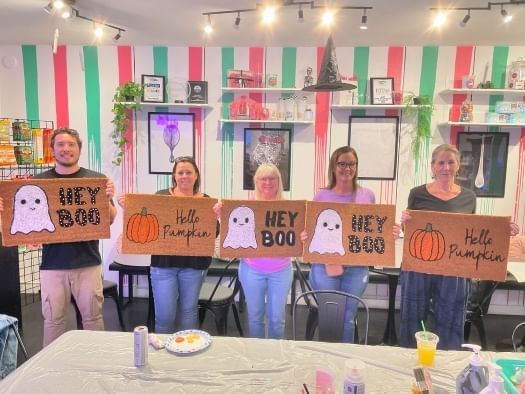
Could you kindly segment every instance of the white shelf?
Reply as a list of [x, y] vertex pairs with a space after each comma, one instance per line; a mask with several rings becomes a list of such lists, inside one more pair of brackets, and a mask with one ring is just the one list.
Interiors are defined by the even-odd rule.
[[335, 104], [330, 107], [337, 110], [341, 109], [396, 109], [401, 110], [407, 108], [407, 107], [412, 108], [424, 107], [428, 107], [428, 105], [406, 105], [402, 104], [394, 105], [377, 105], [367, 104], [345, 105], [341, 105]]
[[[204, 109], [212, 108], [212, 106], [208, 104], [186, 103], [155, 103], [145, 102], [141, 102], [140, 101], [138, 110], [140, 110], [140, 107], [176, 107], [197, 108], [206, 108]], [[126, 102], [123, 104], [134, 104], [136, 103], [130, 102]]]
[[501, 127], [514, 128], [518, 128], [525, 127], [525, 123], [497, 123], [475, 122], [457, 122], [449, 121], [447, 122], [438, 124], [441, 126], [494, 126]]
[[453, 89], [447, 89], [440, 92], [443, 94], [477, 94], [486, 95], [497, 94], [525, 96], [525, 90], [511, 89], [471, 89], [455, 88]]
[[300, 88], [236, 88], [222, 87], [221, 90], [222, 92], [239, 93], [278, 93], [276, 94], [283, 93], [300, 93], [298, 92], [309, 94], [313, 92], [304, 91]]
[[313, 121], [297, 121], [275, 120], [249, 120], [227, 119], [220, 119], [221, 124], [222, 123], [245, 123], [243, 124], [250, 123], [259, 123], [278, 124], [282, 123], [297, 124], [303, 124], [308, 125], [313, 124]]

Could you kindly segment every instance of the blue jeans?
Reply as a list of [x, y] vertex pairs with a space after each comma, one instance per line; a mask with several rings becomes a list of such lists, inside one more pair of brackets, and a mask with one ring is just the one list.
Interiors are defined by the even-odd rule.
[[425, 321], [432, 305], [435, 323], [434, 332], [439, 336], [438, 348], [446, 350], [459, 350], [464, 340], [464, 327], [468, 294], [470, 287], [470, 280], [464, 278], [420, 273], [407, 271], [402, 271], [400, 275], [401, 290], [400, 317], [400, 333], [399, 342], [401, 346], [410, 347], [416, 347], [415, 333], [421, 330], [421, 321]]
[[[151, 267], [150, 271], [152, 288], [154, 297], [155, 317], [155, 328], [157, 333], [174, 333], [179, 330], [194, 329], [198, 328], [198, 299], [206, 270], [199, 270], [191, 268], [169, 268]], [[180, 311], [178, 330], [176, 328], [177, 311]]]
[[282, 339], [284, 335], [285, 319], [285, 311], [288, 295], [290, 291], [292, 280], [292, 268], [291, 264], [281, 271], [272, 273], [261, 272], [252, 268], [241, 260], [239, 268], [239, 278], [241, 282], [247, 303], [249, 332], [250, 337], [261, 338], [265, 338], [265, 326], [264, 322], [265, 312], [268, 320], [268, 337], [274, 339]]
[[[324, 264], [312, 264], [310, 274], [310, 282], [313, 290], [337, 290], [349, 293], [361, 297], [367, 287], [369, 274], [368, 267], [362, 266], [344, 266], [343, 274], [338, 276], [327, 276]], [[357, 300], [348, 300], [346, 305], [343, 334], [343, 341], [354, 343], [354, 334], [355, 316], [357, 312], [358, 304]]]

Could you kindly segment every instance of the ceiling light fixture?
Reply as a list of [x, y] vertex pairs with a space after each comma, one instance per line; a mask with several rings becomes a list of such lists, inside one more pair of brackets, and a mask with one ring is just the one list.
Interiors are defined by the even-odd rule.
[[[470, 15], [471, 11], [491, 11], [495, 7], [500, 7], [500, 14], [503, 19], [503, 23], [508, 23], [514, 18], [507, 10], [509, 6], [521, 6], [525, 5], [525, 0], [508, 0], [510, 1], [491, 2], [489, 1], [486, 6], [472, 7], [449, 7], [445, 8], [433, 7], [429, 10], [435, 10], [439, 12], [450, 11], [456, 11], [460, 10], [467, 11], [467, 13], [460, 22], [458, 26], [465, 27], [470, 19]], [[507, 9], [503, 8], [507, 5]]]
[[66, 6], [61, 9], [60, 14], [61, 18], [66, 19], [72, 18], [73, 10], [71, 6]]
[[[272, 24], [276, 17], [277, 7], [274, 5], [264, 5], [262, 3], [256, 3], [253, 8], [239, 9], [235, 9], [219, 11], [203, 12], [202, 15], [209, 18], [211, 15], [230, 14], [237, 14], [238, 16], [235, 20], [236, 22], [239, 17], [240, 13], [255, 12], [260, 12], [262, 17], [262, 22], [268, 25]], [[304, 10], [307, 6], [311, 9], [321, 9], [327, 12], [326, 2], [322, 1], [323, 5], [317, 5], [315, 0], [280, 0], [275, 3], [280, 7], [284, 7], [291, 6], [298, 7], [297, 14], [297, 20], [300, 24], [304, 22]], [[330, 10], [332, 15], [323, 18], [327, 18], [323, 24], [329, 25], [333, 22], [333, 18], [336, 12], [343, 10], [361, 10], [366, 14], [362, 17], [362, 21], [367, 19], [366, 10], [370, 10], [374, 8], [370, 6], [350, 6], [334, 5]], [[321, 0], [316, 1], [321, 2]]]
[[465, 27], [470, 19], [471, 17], [470, 12], [470, 8], [467, 13], [460, 22], [459, 25], [461, 27]]
[[62, 0], [53, 0], [52, 3], [52, 7], [55, 9], [59, 10], [63, 8], [66, 4], [66, 2]]
[[241, 20], [240, 16], [240, 12], [238, 12], [236, 19], [235, 17], [234, 27], [235, 29], [239, 29]]
[[362, 14], [360, 29], [363, 30], [367, 30], [368, 28], [367, 23], [367, 19], [366, 10], [367, 9], [363, 10], [363, 16]]
[[53, 5], [50, 1], [46, 6], [43, 7], [43, 9], [46, 13], [51, 14], [52, 14], [54, 10]]
[[204, 27], [204, 32], [207, 34], [211, 34], [213, 31], [213, 29], [211, 21], [211, 17], [212, 16], [208, 15], [208, 19], [206, 25]]
[[122, 29], [121, 31], [120, 28], [117, 33], [113, 38], [113, 41], [116, 42], [120, 40], [121, 36]]

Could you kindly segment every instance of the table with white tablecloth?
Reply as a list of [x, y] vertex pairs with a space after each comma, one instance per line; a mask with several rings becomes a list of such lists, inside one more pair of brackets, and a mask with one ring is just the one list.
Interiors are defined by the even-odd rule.
[[[172, 354], [163, 349], [156, 351], [150, 347], [148, 364], [140, 369], [133, 365], [133, 333], [116, 332], [69, 331], [25, 363], [0, 383], [0, 393], [143, 393], [147, 392], [158, 393], [299, 393], [305, 382], [312, 389], [314, 372], [319, 368], [329, 369], [335, 375], [335, 392], [342, 392], [344, 361], [350, 358], [357, 358], [366, 362], [366, 393], [409, 393], [413, 379], [412, 369], [416, 364], [416, 350], [393, 347], [281, 340], [254, 339], [227, 337], [214, 337], [210, 346], [201, 352], [183, 356]], [[434, 367], [430, 369], [435, 385], [453, 394], [455, 377], [468, 362], [469, 353], [456, 351], [438, 351]], [[502, 356], [506, 354], [486, 352], [484, 357]], [[509, 357], [516, 358], [517, 354], [507, 353]]]

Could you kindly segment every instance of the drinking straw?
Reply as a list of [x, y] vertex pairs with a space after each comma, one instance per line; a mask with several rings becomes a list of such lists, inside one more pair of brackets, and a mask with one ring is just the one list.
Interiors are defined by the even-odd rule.
[[424, 333], [425, 332], [426, 332], [425, 324], [424, 323], [422, 319], [420, 322]]

